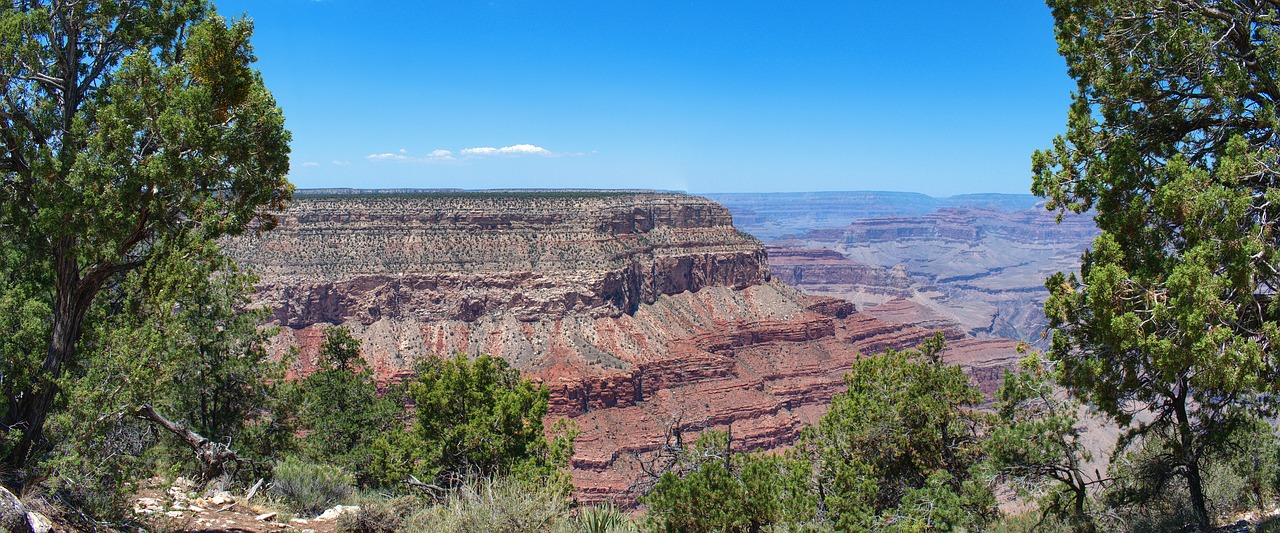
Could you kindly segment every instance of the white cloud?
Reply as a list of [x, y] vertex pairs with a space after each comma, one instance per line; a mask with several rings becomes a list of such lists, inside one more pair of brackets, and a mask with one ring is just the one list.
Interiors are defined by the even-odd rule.
[[364, 157], [368, 160], [377, 162], [380, 161], [409, 162], [413, 163], [420, 162], [435, 162], [452, 161], [456, 160], [451, 151], [447, 150], [435, 150], [424, 156], [417, 156], [409, 155], [406, 150], [402, 149], [395, 153], [388, 152], [386, 153], [370, 154]]
[[349, 161], [341, 160], [334, 160], [330, 163], [335, 166], [350, 166], [350, 162]]
[[365, 155], [366, 160], [377, 162], [385, 161], [396, 162], [427, 163], [452, 162], [463, 158], [535, 156], [550, 157], [565, 155], [583, 155], [579, 153], [563, 154], [552, 152], [544, 148], [530, 144], [517, 144], [498, 148], [494, 147], [476, 147], [463, 149], [456, 152], [444, 149], [437, 149], [421, 156], [412, 155], [406, 149], [400, 149], [395, 152], [389, 152]]
[[307, 162], [303, 162], [299, 165], [302, 167], [314, 167], [319, 166], [319, 163], [314, 161], [305, 161]]
[[491, 147], [476, 147], [474, 148], [467, 148], [460, 151], [461, 155], [466, 156], [490, 156], [498, 154], [498, 149]]
[[370, 154], [366, 156], [366, 159], [373, 161], [407, 161], [413, 159], [405, 155], [398, 153], [382, 153], [380, 154]]
[[469, 148], [461, 150], [460, 155], [474, 157], [499, 156], [511, 156], [528, 155], [551, 156], [555, 154], [544, 148], [529, 144], [519, 144], [500, 148], [488, 147], [479, 147]]
[[498, 151], [505, 154], [532, 155], [551, 155], [551, 152], [543, 148], [528, 144], [519, 144], [501, 148]]

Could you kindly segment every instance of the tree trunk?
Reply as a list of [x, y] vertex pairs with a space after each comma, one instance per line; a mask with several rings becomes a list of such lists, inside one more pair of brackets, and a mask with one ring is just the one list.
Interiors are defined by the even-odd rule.
[[147, 403], [135, 410], [134, 415], [138, 418], [152, 422], [172, 433], [193, 449], [200, 464], [203, 478], [207, 481], [217, 478], [227, 473], [227, 466], [232, 463], [238, 464], [240, 460], [237, 454], [226, 445], [210, 440], [188, 428], [184, 422], [174, 422], [165, 417]]
[[1194, 459], [1187, 460], [1187, 478], [1192, 506], [1198, 526], [1201, 531], [1207, 531], [1210, 525], [1205, 496], [1203, 491], [1202, 482], [1198, 461]]
[[1097, 531], [1092, 519], [1088, 515], [1085, 507], [1087, 500], [1087, 488], [1080, 477], [1076, 477], [1077, 484], [1071, 487], [1074, 499], [1073, 506], [1073, 515], [1071, 518], [1071, 530], [1080, 533], [1092, 533]]
[[8, 460], [9, 465], [16, 468], [21, 467], [26, 463], [35, 445], [42, 441], [44, 425], [49, 411], [58, 393], [57, 379], [61, 377], [65, 364], [73, 359], [85, 314], [106, 277], [84, 280], [80, 278], [78, 263], [69, 250], [75, 245], [72, 239], [67, 238], [58, 243], [55, 264], [56, 271], [55, 294], [50, 342], [43, 364], [33, 378], [31, 389], [12, 406], [5, 420], [5, 427], [22, 431], [22, 436]]
[[1193, 511], [1198, 529], [1206, 532], [1210, 525], [1199, 462], [1199, 455], [1196, 449], [1197, 445], [1187, 413], [1187, 405], [1188, 385], [1185, 377], [1179, 380], [1179, 393], [1174, 399], [1174, 407], [1178, 425], [1180, 456], [1186, 470], [1185, 476], [1188, 486]]

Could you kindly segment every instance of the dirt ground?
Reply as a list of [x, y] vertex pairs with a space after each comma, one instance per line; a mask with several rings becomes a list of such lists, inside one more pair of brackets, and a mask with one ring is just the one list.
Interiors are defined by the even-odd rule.
[[147, 488], [134, 497], [134, 511], [140, 521], [151, 523], [155, 529], [164, 531], [213, 533], [217, 532], [256, 533], [294, 532], [305, 533], [335, 533], [339, 516], [344, 512], [354, 511], [354, 507], [338, 506], [317, 518], [299, 518], [267, 500], [261, 495], [235, 494], [224, 492], [197, 493], [192, 484], [180, 479], [168, 488]]

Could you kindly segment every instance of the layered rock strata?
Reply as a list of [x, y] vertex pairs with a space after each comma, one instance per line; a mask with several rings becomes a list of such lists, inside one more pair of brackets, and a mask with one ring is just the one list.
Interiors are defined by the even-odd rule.
[[859, 284], [830, 284], [805, 288], [812, 293], [854, 299], [865, 308], [897, 298], [905, 298], [932, 309], [934, 313], [960, 323], [968, 334], [1019, 339], [1044, 346], [1045, 321], [1042, 308], [1048, 294], [1043, 281], [1054, 272], [1077, 270], [1081, 254], [1097, 231], [1088, 217], [1069, 217], [1060, 224], [1055, 223], [1053, 214], [1040, 209], [1012, 211], [967, 207], [946, 207], [926, 215], [881, 217], [856, 220], [842, 227], [813, 229], [786, 242], [786, 246], [831, 249], [855, 264], [896, 269], [908, 275], [910, 288], [904, 291], [900, 282], [887, 287], [902, 292], [877, 295], [875, 290]]
[[[792, 443], [803, 424], [814, 422], [843, 383], [842, 377], [857, 354], [912, 346], [932, 333], [931, 329], [879, 320], [841, 299], [810, 297], [772, 278], [765, 251], [760, 242], [734, 229], [727, 210], [705, 199], [672, 193], [550, 193], [506, 192], [399, 195], [302, 196], [282, 217], [277, 231], [227, 242], [229, 253], [262, 276], [259, 297], [283, 327], [274, 347], [280, 354], [299, 346], [294, 374], [312, 372], [324, 329], [337, 323], [349, 327], [364, 341], [363, 355], [381, 380], [407, 378], [417, 359], [460, 352], [496, 354], [551, 389], [551, 418], [571, 417], [583, 432], [576, 445], [572, 471], [582, 500], [627, 500], [643, 475], [638, 464], [665, 444], [664, 435], [674, 427], [687, 431], [732, 425], [735, 445], [743, 450], [768, 449]], [[1011, 341], [971, 339], [952, 327], [947, 355], [966, 367], [984, 389], [991, 389], [988, 369], [1010, 364], [1017, 357]]]
[[262, 299], [274, 308], [276, 321], [295, 328], [318, 322], [339, 323], [355, 320], [368, 325], [385, 316], [411, 316], [420, 321], [473, 320], [496, 313], [526, 321], [569, 315], [620, 316], [663, 295], [714, 286], [746, 287], [769, 279], [765, 255], [756, 240], [734, 229], [728, 210], [707, 200], [678, 194], [650, 193], [582, 193], [578, 195], [513, 191], [485, 193], [392, 194], [304, 196], [282, 215], [278, 230], [227, 242], [227, 252], [263, 276]]
[[901, 264], [890, 268], [855, 262], [839, 252], [829, 249], [798, 249], [770, 246], [767, 250], [772, 273], [778, 281], [803, 289], [806, 293], [819, 294], [836, 292], [855, 293], [866, 293], [868, 298], [908, 298], [914, 291], [912, 287], [915, 281]]

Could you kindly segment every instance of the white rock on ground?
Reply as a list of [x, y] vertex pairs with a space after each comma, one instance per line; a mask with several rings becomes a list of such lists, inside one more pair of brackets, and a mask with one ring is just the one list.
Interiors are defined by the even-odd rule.
[[193, 492], [196, 486], [195, 482], [184, 477], [177, 477], [166, 492], [176, 501], [189, 499], [188, 493]]
[[28, 511], [26, 515], [32, 531], [32, 533], [50, 533], [53, 529], [53, 524], [51, 520], [42, 514], [34, 511]]
[[224, 505], [234, 502], [234, 497], [228, 491], [219, 491], [209, 498], [209, 502], [214, 505]]
[[359, 510], [358, 506], [338, 505], [325, 511], [316, 520], [333, 520], [346, 513], [353, 513]]
[[134, 512], [137, 514], [151, 514], [162, 511], [164, 509], [157, 498], [145, 498], [138, 498], [134, 504]]

